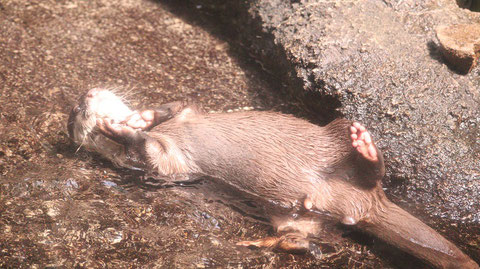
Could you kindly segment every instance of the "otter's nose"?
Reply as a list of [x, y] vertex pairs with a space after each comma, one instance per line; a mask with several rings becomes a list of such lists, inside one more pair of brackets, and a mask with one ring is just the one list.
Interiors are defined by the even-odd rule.
[[97, 95], [100, 91], [99, 89], [95, 88], [90, 90], [89, 90], [87, 94], [87, 97], [90, 98], [91, 98]]

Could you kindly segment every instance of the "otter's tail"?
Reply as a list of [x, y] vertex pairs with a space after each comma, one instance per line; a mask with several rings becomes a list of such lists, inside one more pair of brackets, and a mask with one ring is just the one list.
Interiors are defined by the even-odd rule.
[[373, 218], [365, 219], [359, 223], [361, 228], [395, 246], [421, 259], [426, 261], [439, 268], [461, 268], [476, 269], [480, 268], [477, 263], [472, 260], [454, 245], [428, 226], [396, 205], [384, 198], [383, 197], [382, 206], [377, 207], [375, 214], [371, 214]]

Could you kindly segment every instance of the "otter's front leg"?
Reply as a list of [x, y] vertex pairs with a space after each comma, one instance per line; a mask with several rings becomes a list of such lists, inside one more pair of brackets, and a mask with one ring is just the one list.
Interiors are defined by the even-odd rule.
[[97, 120], [97, 126], [102, 134], [114, 141], [120, 144], [127, 146], [139, 144], [143, 144], [143, 139], [144, 141], [146, 135], [140, 130], [133, 126], [133, 127], [128, 124], [120, 123], [115, 123], [109, 118], [101, 118]]
[[133, 128], [139, 129], [147, 131], [160, 124], [176, 116], [188, 108], [190, 112], [191, 111], [197, 111], [191, 106], [186, 102], [178, 101], [177, 102], [173, 102], [162, 105], [154, 109], [148, 109], [141, 111], [137, 111], [128, 117], [124, 122], [127, 125]]
[[128, 162], [132, 167], [143, 168], [149, 168], [146, 152], [146, 148], [153, 143], [156, 147], [157, 145], [156, 141], [147, 134], [141, 130], [133, 128], [127, 125], [120, 123], [113, 123], [111, 119], [107, 118], [100, 119], [97, 119], [97, 126], [102, 134], [114, 141], [125, 146], [125, 151]]
[[128, 159], [148, 169], [148, 171], [155, 172], [160, 176], [170, 176], [191, 174], [194, 170], [191, 165], [195, 164], [186, 157], [176, 145], [167, 137], [160, 136], [152, 137], [146, 132], [140, 129], [135, 129], [128, 125], [121, 123], [113, 123], [111, 119], [105, 118], [97, 119], [97, 126], [102, 134], [116, 142], [125, 146], [125, 151]]

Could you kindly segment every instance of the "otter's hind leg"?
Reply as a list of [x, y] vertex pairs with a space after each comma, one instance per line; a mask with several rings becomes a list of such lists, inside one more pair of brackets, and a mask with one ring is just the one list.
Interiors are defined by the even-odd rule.
[[285, 234], [273, 237], [268, 237], [256, 240], [250, 241], [242, 241], [237, 243], [238, 246], [265, 248], [275, 249], [292, 253], [301, 253], [305, 252], [309, 250], [309, 240], [300, 233], [290, 232]]
[[385, 172], [383, 156], [380, 150], [376, 147], [370, 134], [363, 125], [355, 121], [349, 128], [351, 144], [357, 153], [354, 163], [356, 174], [362, 184], [374, 186], [383, 178]]
[[284, 217], [274, 218], [273, 217], [272, 222], [278, 236], [268, 237], [250, 241], [243, 241], [236, 244], [240, 246], [267, 248], [275, 249], [293, 253], [305, 252], [310, 250], [310, 241], [308, 238], [309, 235], [314, 235], [318, 233], [320, 223], [315, 219], [308, 217], [302, 217], [297, 219], [293, 219]]

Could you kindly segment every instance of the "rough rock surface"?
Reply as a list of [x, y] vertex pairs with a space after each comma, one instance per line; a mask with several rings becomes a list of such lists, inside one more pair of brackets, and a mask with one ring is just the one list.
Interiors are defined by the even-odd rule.
[[[268, 226], [245, 216], [226, 203], [236, 197], [228, 192], [219, 198], [217, 188], [206, 183], [160, 188], [147, 184], [134, 172], [116, 169], [96, 156], [70, 145], [65, 128], [68, 111], [79, 95], [91, 87], [121, 87], [137, 109], [184, 98], [196, 99], [207, 111], [224, 111], [238, 109], [277, 109], [325, 122], [341, 113], [369, 124], [389, 160], [388, 193], [405, 207], [413, 201], [424, 202], [422, 206], [410, 210], [456, 243], [478, 262], [479, 233], [477, 204], [466, 202], [478, 197], [478, 166], [470, 156], [478, 155], [478, 116], [471, 106], [479, 101], [474, 79], [475, 69], [467, 78], [453, 74], [436, 58], [435, 43], [429, 46], [433, 59], [424, 54], [437, 21], [447, 25], [476, 16], [456, 12], [448, 3], [443, 10], [435, 3], [421, 3], [412, 11], [410, 1], [397, 5], [386, 5], [381, 1], [354, 1], [309, 3], [266, 1], [251, 6], [243, 1], [228, 1], [222, 5], [199, 2], [188, 3], [133, 0], [109, 1], [6, 0], [0, 2], [0, 268], [130, 268], [134, 267], [181, 268], [237, 267], [254, 268], [386, 268], [390, 267], [419, 268], [421, 264], [375, 240], [341, 228], [333, 227], [332, 238], [321, 238], [316, 242], [322, 252], [296, 255], [235, 247], [236, 242], [268, 235]], [[356, 27], [369, 16], [376, 18], [387, 37], [398, 33], [397, 43], [391, 48], [390, 39], [371, 34], [364, 37]], [[339, 39], [338, 43], [327, 43], [324, 38], [333, 34], [332, 41], [341, 34], [334, 28], [359, 9], [368, 12], [344, 32], [356, 34], [348, 40]], [[407, 38], [424, 45], [411, 48], [401, 48]], [[308, 21], [327, 18], [334, 23], [309, 25]], [[359, 53], [348, 44], [361, 44], [366, 43]], [[445, 106], [437, 109], [431, 99], [441, 100]], [[445, 220], [430, 218], [429, 214], [450, 217]], [[278, 95], [287, 89], [293, 89], [292, 95]], [[391, 14], [395, 11], [405, 11], [406, 17]], [[459, 154], [464, 157], [458, 165], [454, 162]], [[288, 42], [287, 33], [299, 38]], [[456, 87], [443, 87], [452, 81], [456, 81]], [[453, 12], [454, 17], [445, 16], [442, 12]], [[286, 25], [284, 32], [277, 30], [279, 25]], [[398, 56], [399, 52], [407, 55], [405, 61]], [[433, 68], [418, 70], [425, 67], [424, 60]], [[459, 101], [465, 95], [472, 97], [466, 101]], [[365, 21], [363, 27], [376, 28]], [[218, 10], [225, 15], [219, 22]], [[315, 46], [309, 40], [317, 35]], [[445, 151], [455, 157], [450, 161]]]

